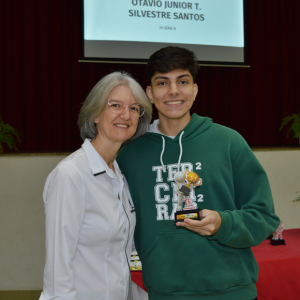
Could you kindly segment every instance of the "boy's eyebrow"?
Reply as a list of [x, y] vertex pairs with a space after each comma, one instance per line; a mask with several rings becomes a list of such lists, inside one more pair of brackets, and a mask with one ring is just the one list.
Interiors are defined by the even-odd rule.
[[[154, 78], [154, 81], [158, 79], [170, 79], [168, 77], [162, 76], [158, 76]], [[188, 74], [183, 74], [177, 77], [177, 79], [179, 79], [185, 77], [192, 77]]]

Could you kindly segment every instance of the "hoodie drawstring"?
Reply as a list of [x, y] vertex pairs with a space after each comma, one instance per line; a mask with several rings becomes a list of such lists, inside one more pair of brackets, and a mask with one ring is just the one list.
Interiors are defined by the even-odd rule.
[[164, 172], [166, 172], [166, 167], [163, 163], [163, 155], [165, 148], [165, 140], [163, 136], [160, 137], [162, 137], [163, 145], [161, 154], [160, 159], [163, 171]]
[[180, 172], [180, 165], [182, 154], [183, 150], [182, 152], [182, 143], [181, 139], [182, 141], [182, 136], [184, 133], [184, 132], [183, 130], [179, 138], [180, 153], [180, 154], [178, 162], [178, 171], [176, 172]]
[[[180, 172], [180, 164], [183, 151], [182, 148], [182, 136], [184, 133], [184, 131], [182, 131], [179, 138], [180, 153], [178, 163], [178, 172]], [[160, 161], [162, 166], [163, 172], [166, 172], [166, 167], [163, 162], [163, 155], [165, 148], [165, 140], [163, 136], [162, 137], [161, 135], [163, 144], [162, 146], [162, 150], [160, 158]]]

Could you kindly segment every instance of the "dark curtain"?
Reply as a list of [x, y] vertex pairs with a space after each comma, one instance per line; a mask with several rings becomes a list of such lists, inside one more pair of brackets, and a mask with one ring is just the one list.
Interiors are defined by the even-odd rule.
[[[0, 57], [1, 61], [0, 102], [0, 114], [5, 122], [22, 132], [22, 142], [17, 144], [19, 152], [40, 152], [73, 151], [81, 146], [77, 121], [80, 106], [91, 89], [101, 77], [113, 71], [122, 70], [130, 72], [141, 84], [145, 88], [147, 84], [144, 65], [130, 64], [80, 63], [81, 55], [82, 17], [82, 4], [80, 0], [0, 0], [0, 26], [1, 38]], [[199, 93], [192, 111], [204, 116], [209, 116], [217, 123], [230, 127], [240, 132], [251, 146], [297, 145], [297, 141], [286, 137], [286, 131], [278, 132], [282, 117], [300, 112], [300, 20], [298, 16], [300, 11], [300, 0], [246, 0], [246, 34], [248, 63], [252, 68], [224, 67], [202, 67], [196, 79], [199, 89]]]

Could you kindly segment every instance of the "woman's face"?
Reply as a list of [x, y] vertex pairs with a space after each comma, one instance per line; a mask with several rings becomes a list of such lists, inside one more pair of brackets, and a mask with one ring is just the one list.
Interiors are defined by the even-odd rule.
[[[122, 143], [129, 139], [133, 136], [136, 131], [139, 120], [139, 117], [133, 117], [127, 107], [122, 113], [116, 113], [111, 111], [107, 104], [102, 113], [95, 118], [94, 121], [97, 125], [98, 135], [97, 133], [97, 138], [101, 138], [105, 140], [102, 141], [107, 141], [119, 143]], [[129, 87], [120, 85], [114, 88], [109, 95], [108, 99], [113, 100], [120, 100], [124, 102], [125, 106], [127, 106], [137, 102], [134, 97]]]

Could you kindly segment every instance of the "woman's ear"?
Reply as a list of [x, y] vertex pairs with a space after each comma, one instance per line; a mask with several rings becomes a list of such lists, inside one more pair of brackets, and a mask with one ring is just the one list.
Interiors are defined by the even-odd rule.
[[100, 120], [100, 115], [99, 115], [95, 117], [93, 121], [94, 121], [94, 123], [98, 124]]

